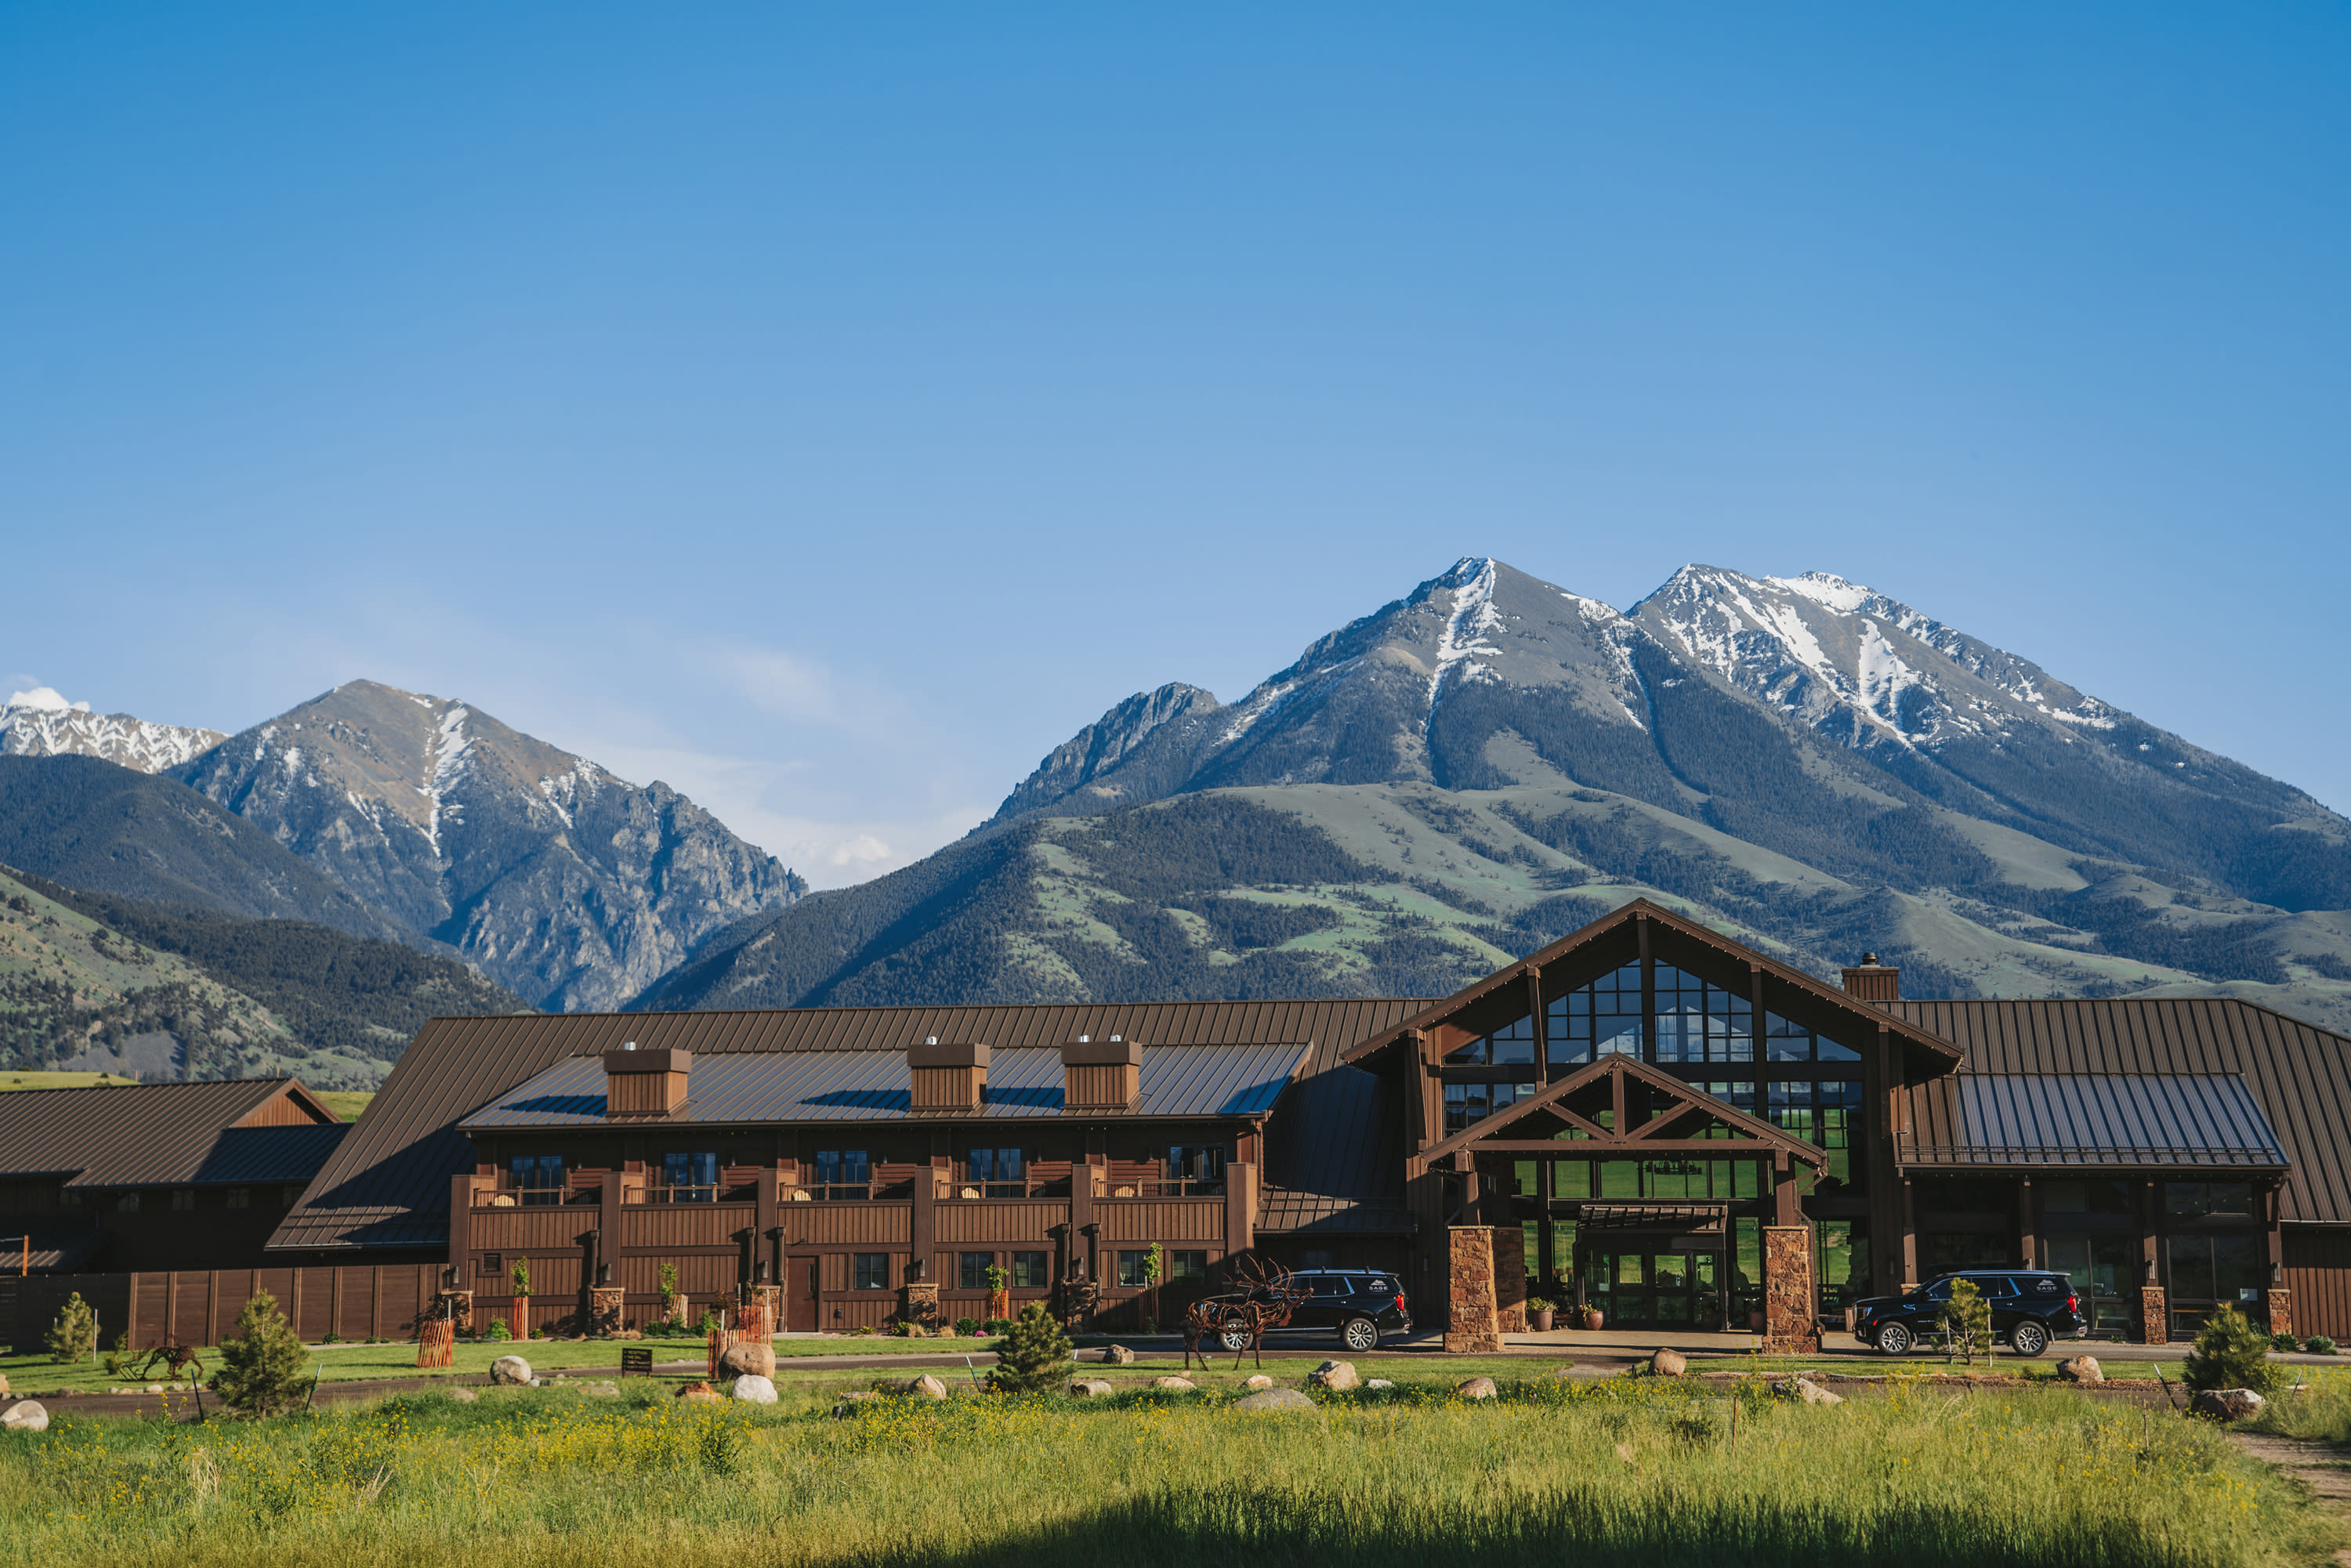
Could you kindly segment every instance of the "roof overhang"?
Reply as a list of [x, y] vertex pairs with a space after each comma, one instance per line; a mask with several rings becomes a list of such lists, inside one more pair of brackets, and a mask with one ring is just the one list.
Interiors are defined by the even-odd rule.
[[[1718, 1158], [1740, 1157], [1764, 1149], [1776, 1157], [1822, 1169], [1827, 1166], [1827, 1151], [1792, 1136], [1778, 1126], [1711, 1098], [1685, 1082], [1626, 1055], [1609, 1055], [1552, 1082], [1540, 1092], [1485, 1117], [1413, 1156], [1424, 1166], [1459, 1152], [1489, 1147], [1516, 1155], [1540, 1152], [1556, 1158], [1622, 1158], [1658, 1153], [1689, 1154], [1691, 1143], [1704, 1142], [1703, 1153]], [[1628, 1125], [1626, 1089], [1635, 1082], [1666, 1094], [1670, 1102], [1667, 1111], [1636, 1126]], [[1603, 1125], [1572, 1109], [1568, 1103], [1604, 1085], [1609, 1089], [1614, 1109], [1610, 1125]], [[1676, 1126], [1701, 1116], [1719, 1122], [1737, 1135], [1724, 1139], [1687, 1140], [1666, 1137]], [[1536, 1139], [1507, 1136], [1523, 1123], [1546, 1120], [1562, 1122], [1570, 1136]]]

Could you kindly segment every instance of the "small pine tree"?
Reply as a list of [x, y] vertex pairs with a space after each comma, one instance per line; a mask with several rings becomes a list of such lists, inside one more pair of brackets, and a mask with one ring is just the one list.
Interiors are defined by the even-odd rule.
[[1963, 1278], [1953, 1281], [1949, 1298], [1941, 1315], [1940, 1327], [1947, 1339], [1948, 1355], [1971, 1365], [1979, 1353], [1989, 1356], [1991, 1342], [1991, 1311], [1976, 1285]]
[[280, 1311], [273, 1294], [262, 1291], [249, 1300], [236, 1320], [235, 1334], [224, 1338], [218, 1351], [223, 1368], [210, 1378], [208, 1385], [236, 1411], [252, 1416], [267, 1416], [292, 1407], [308, 1390], [302, 1375], [306, 1351], [299, 1337]]
[[533, 1294], [532, 1289], [529, 1260], [527, 1256], [517, 1258], [509, 1271], [512, 1294], [518, 1298], [528, 1298]]
[[73, 1292], [44, 1338], [54, 1362], [70, 1364], [92, 1354], [99, 1341], [99, 1325], [96, 1312], [78, 1292]]
[[1040, 1393], [1056, 1386], [1072, 1364], [1074, 1347], [1060, 1324], [1048, 1312], [1042, 1303], [1032, 1302], [1025, 1307], [998, 1344], [998, 1364], [990, 1372], [990, 1387], [1009, 1393]]
[[2193, 1389], [2247, 1388], [2267, 1394], [2277, 1381], [2277, 1371], [2267, 1360], [2271, 1339], [2234, 1306], [2223, 1306], [2212, 1314], [2197, 1333], [2185, 1370], [2185, 1381]]
[[678, 1266], [674, 1262], [664, 1262], [659, 1267], [657, 1285], [662, 1302], [662, 1315], [664, 1321], [674, 1319], [677, 1312], [677, 1302], [680, 1292]]

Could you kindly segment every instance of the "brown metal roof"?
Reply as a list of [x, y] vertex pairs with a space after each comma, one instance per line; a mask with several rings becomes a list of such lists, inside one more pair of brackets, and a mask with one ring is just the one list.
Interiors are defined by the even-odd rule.
[[1417, 999], [1352, 999], [737, 1010], [674, 1013], [532, 1015], [434, 1019], [420, 1030], [359, 1123], [272, 1238], [273, 1249], [318, 1249], [446, 1245], [449, 1177], [472, 1167], [472, 1147], [457, 1124], [476, 1109], [567, 1057], [596, 1055], [633, 1040], [642, 1049], [684, 1048], [700, 1056], [744, 1051], [900, 1051], [927, 1037], [983, 1042], [997, 1050], [1059, 1046], [1083, 1034], [1100, 1039], [1114, 1033], [1144, 1044], [1250, 1045], [1309, 1042], [1303, 1075], [1329, 1067], [1347, 1047], [1426, 1005]]
[[309, 1127], [266, 1125], [284, 1112], [272, 1103], [291, 1099], [306, 1115], [330, 1115], [292, 1078], [99, 1086], [0, 1092], [0, 1175], [69, 1176], [72, 1187], [88, 1188], [227, 1183], [260, 1179], [307, 1180], [327, 1155], [332, 1138], [317, 1135], [277, 1145], [255, 1145], [279, 1150], [271, 1166], [287, 1172], [282, 1178], [214, 1174], [224, 1134], [238, 1129], [241, 1147], [246, 1134], [306, 1134]]
[[[2294, 1168], [2285, 1184], [2283, 1218], [2289, 1223], [2351, 1224], [2351, 1039], [2235, 998], [2099, 1000], [1906, 1001], [1886, 1004], [1886, 1010], [1959, 1043], [1967, 1052], [1967, 1072], [1990, 1074], [2233, 1075], [2244, 1079]], [[1931, 1120], [1913, 1122], [1921, 1142], [1946, 1141], [1951, 1129]], [[1949, 1099], [1914, 1101], [1914, 1116], [1949, 1116]]]

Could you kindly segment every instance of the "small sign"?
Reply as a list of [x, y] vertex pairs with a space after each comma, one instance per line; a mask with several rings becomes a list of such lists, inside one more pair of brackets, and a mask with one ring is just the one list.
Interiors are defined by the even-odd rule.
[[653, 1375], [653, 1352], [650, 1347], [623, 1347], [622, 1351], [622, 1376], [625, 1378], [633, 1376], [650, 1378]]
[[2257, 1288], [2241, 1287], [2239, 1291], [2239, 1301], [2244, 1303], [2256, 1303], [2260, 1298], [2260, 1292]]

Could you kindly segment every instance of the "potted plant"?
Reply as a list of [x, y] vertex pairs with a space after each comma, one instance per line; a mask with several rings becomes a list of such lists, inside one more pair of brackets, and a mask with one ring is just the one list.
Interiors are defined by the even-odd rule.
[[985, 1279], [987, 1294], [986, 1315], [989, 1321], [1010, 1320], [1011, 1312], [1008, 1289], [1009, 1280], [1008, 1271], [1001, 1266], [992, 1263], [985, 1270]]
[[1533, 1332], [1548, 1333], [1552, 1331], [1556, 1308], [1555, 1303], [1542, 1297], [1530, 1296], [1525, 1303]]
[[1597, 1305], [1586, 1305], [1583, 1311], [1582, 1317], [1582, 1326], [1585, 1332], [1597, 1332], [1604, 1326], [1604, 1314]]
[[518, 1257], [510, 1269], [510, 1287], [514, 1301], [514, 1318], [512, 1331], [517, 1339], [527, 1339], [531, 1336], [528, 1325], [528, 1301], [532, 1292], [528, 1257]]

